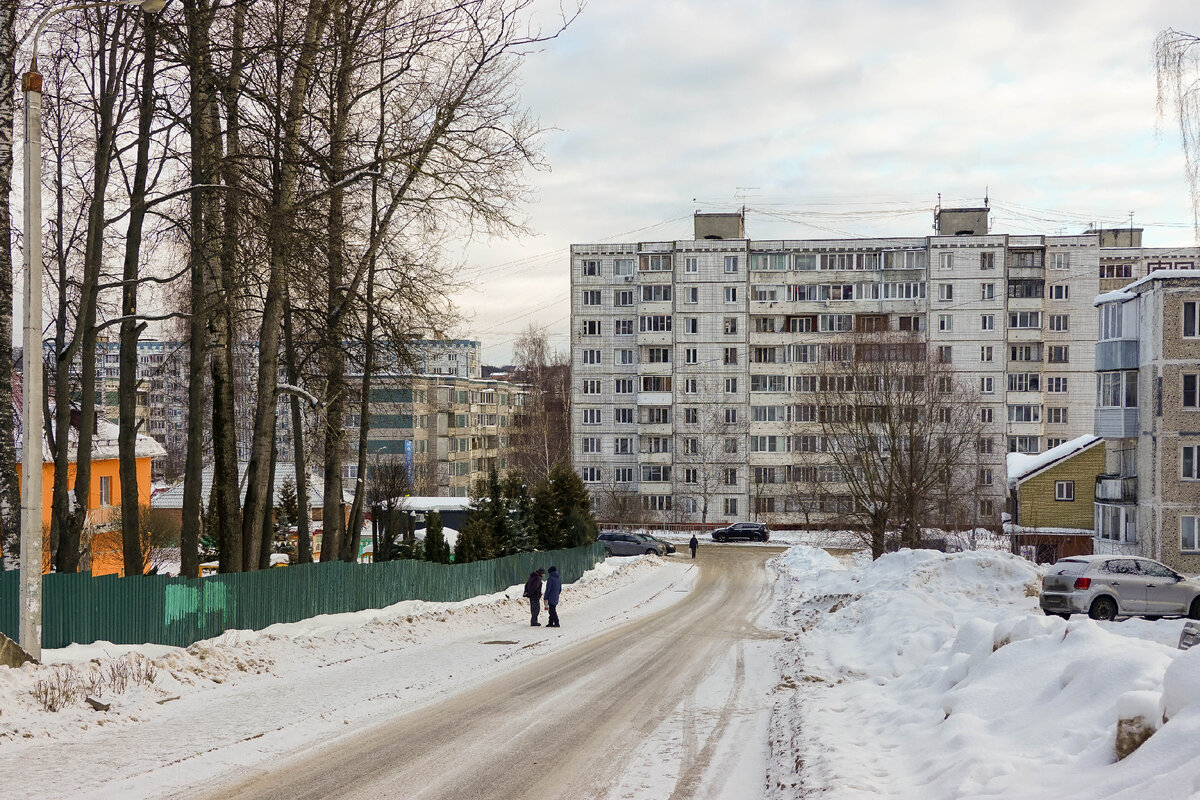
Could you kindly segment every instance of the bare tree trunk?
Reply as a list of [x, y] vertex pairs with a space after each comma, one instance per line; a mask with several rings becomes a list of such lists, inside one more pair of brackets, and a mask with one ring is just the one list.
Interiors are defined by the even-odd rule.
[[325, 0], [309, 0], [305, 13], [304, 32], [295, 69], [289, 89], [282, 130], [282, 146], [277, 193], [268, 212], [269, 274], [261, 321], [259, 340], [260, 348], [256, 402], [253, 418], [253, 437], [247, 474], [242, 536], [253, 542], [261, 542], [263, 511], [266, 495], [270, 454], [275, 438], [275, 420], [283, 293], [287, 282], [289, 241], [297, 191], [302, 109], [322, 35], [330, 13], [329, 3]]
[[6, 568], [5, 558], [18, 556], [20, 539], [20, 501], [14, 442], [14, 414], [12, 389], [13, 359], [13, 315], [12, 216], [11, 211], [14, 128], [14, 83], [16, 53], [15, 22], [18, 6], [17, 0], [0, 0], [0, 85], [4, 86], [0, 94], [0, 244], [0, 330], [0, 569]]
[[[187, 442], [185, 464], [181, 535], [181, 576], [199, 577], [198, 549], [203, 523], [201, 510], [203, 501], [202, 479], [204, 456], [205, 371], [208, 333], [207, 322], [207, 253], [212, 245], [205, 210], [206, 196], [212, 189], [192, 188], [190, 196], [190, 242], [189, 259], [190, 293]], [[206, 1], [183, 0], [187, 29], [191, 157], [190, 178], [193, 187], [208, 186], [214, 178], [209, 153], [214, 132], [208, 129], [212, 116], [206, 111], [213, 102], [211, 82], [209, 31], [212, 23], [212, 12]]]
[[145, 34], [145, 54], [143, 62], [134, 180], [130, 201], [130, 211], [127, 229], [122, 292], [122, 320], [120, 328], [119, 425], [118, 439], [123, 561], [126, 575], [143, 573], [147, 562], [143, 552], [139, 519], [139, 498], [136, 457], [137, 418], [136, 414], [137, 362], [137, 341], [146, 324], [140, 324], [133, 318], [137, 311], [137, 285], [143, 226], [146, 212], [146, 190], [149, 161], [149, 147], [154, 107], [153, 88], [155, 65], [157, 26], [157, 15], [143, 11]]
[[[297, 563], [312, 563], [313, 555], [310, 528], [310, 517], [307, 460], [304, 437], [304, 418], [301, 408], [301, 397], [296, 393], [290, 393], [290, 404], [293, 433], [294, 466], [297, 502]], [[285, 294], [284, 317], [285, 361], [289, 383], [298, 386], [299, 380], [294, 340], [290, 295]]]

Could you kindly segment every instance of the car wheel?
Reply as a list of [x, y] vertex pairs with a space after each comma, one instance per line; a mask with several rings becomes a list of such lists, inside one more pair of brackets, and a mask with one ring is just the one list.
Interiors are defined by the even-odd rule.
[[604, 553], [606, 557], [611, 557], [613, 554], [611, 549], [607, 547], [604, 548]]
[[1089, 611], [1089, 617], [1094, 620], [1111, 620], [1116, 617], [1118, 610], [1116, 604], [1111, 598], [1105, 597], [1100, 597], [1093, 602]]
[[713, 535], [713, 541], [719, 543], [723, 541], [722, 537], [715, 535]]
[[1198, 597], [1192, 601], [1188, 614], [1189, 619], [1200, 619], [1200, 597]]
[[658, 551], [652, 548], [648, 548], [645, 552], [646, 555], [659, 555]]
[[768, 534], [764, 533], [765, 534], [762, 534], [759, 540], [764, 543], [768, 541]]

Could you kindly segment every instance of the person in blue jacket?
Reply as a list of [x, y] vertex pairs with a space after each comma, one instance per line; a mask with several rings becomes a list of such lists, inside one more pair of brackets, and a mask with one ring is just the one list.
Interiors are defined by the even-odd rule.
[[550, 566], [546, 580], [544, 597], [549, 616], [547, 627], [560, 627], [559, 618], [556, 611], [562, 586], [561, 577], [556, 566]]

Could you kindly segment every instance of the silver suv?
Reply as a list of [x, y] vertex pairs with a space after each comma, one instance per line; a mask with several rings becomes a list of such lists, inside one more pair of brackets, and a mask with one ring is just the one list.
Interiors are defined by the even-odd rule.
[[1200, 583], [1180, 575], [1161, 563], [1146, 558], [1112, 555], [1083, 555], [1061, 559], [1050, 567], [1043, 578], [1039, 601], [1044, 613], [1068, 618], [1072, 613], [1087, 613], [1092, 619], [1110, 620], [1118, 616], [1144, 616], [1150, 618], [1169, 616], [1186, 616], [1200, 620]]
[[646, 541], [637, 534], [610, 532], [599, 533], [597, 541], [604, 546], [605, 556], [619, 556], [648, 554], [663, 555], [665, 551], [664, 544], [654, 541]]

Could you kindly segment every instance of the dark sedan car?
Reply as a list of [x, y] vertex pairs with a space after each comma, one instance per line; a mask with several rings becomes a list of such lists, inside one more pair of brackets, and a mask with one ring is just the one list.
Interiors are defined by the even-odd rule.
[[757, 522], [739, 522], [730, 526], [712, 531], [712, 537], [715, 542], [723, 542], [739, 539], [766, 542], [769, 538], [769, 533], [765, 523]]

